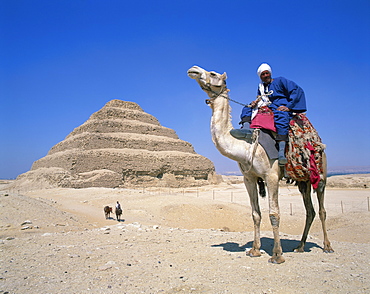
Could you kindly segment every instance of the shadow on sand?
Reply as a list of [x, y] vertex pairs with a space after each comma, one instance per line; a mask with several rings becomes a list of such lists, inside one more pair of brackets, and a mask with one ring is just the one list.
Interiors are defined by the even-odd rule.
[[[251, 241], [246, 244], [241, 246], [234, 242], [229, 242], [210, 246], [213, 247], [222, 247], [224, 251], [233, 252], [244, 252], [248, 248], [252, 248], [253, 244], [253, 241]], [[300, 242], [299, 240], [281, 239], [281, 245], [284, 252], [293, 252], [295, 248], [297, 248]], [[272, 252], [274, 244], [273, 238], [261, 237], [261, 249], [271, 256], [272, 256]], [[305, 247], [305, 252], [310, 252], [313, 247], [324, 249], [316, 243], [310, 242], [306, 242]]]
[[121, 219], [119, 220], [116, 218], [112, 217], [108, 217], [108, 218], [105, 219], [108, 220], [114, 220], [120, 222], [125, 222], [125, 219]]

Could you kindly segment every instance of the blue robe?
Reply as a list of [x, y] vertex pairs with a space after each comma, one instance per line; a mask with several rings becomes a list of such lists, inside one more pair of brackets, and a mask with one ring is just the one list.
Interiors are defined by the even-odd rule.
[[[283, 77], [274, 78], [268, 86], [268, 91], [272, 90], [274, 94], [268, 96], [271, 103], [269, 107], [274, 113], [275, 125], [277, 129], [277, 135], [288, 136], [289, 123], [292, 117], [294, 111], [296, 113], [306, 112], [306, 104], [305, 95], [303, 89], [294, 82], [287, 79]], [[252, 108], [244, 107], [242, 110], [241, 119], [252, 115]], [[281, 106], [287, 106], [290, 110], [289, 112], [277, 111], [277, 108]], [[258, 88], [257, 94], [260, 95], [261, 94]]]

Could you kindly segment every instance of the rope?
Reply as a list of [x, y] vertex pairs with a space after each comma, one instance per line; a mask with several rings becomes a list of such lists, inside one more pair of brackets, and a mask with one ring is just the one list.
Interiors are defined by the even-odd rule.
[[244, 173], [249, 173], [253, 166], [253, 162], [255, 155], [259, 142], [258, 143], [259, 137], [259, 135], [260, 129], [256, 129], [253, 131], [252, 140], [253, 148], [250, 161], [250, 164], [247, 170], [244, 170], [240, 164], [239, 165]]
[[[224, 90], [227, 89], [225, 90], [230, 91], [226, 88], [225, 88], [219, 93], [216, 92], [212, 90], [210, 86], [202, 86], [201, 84], [201, 87], [203, 90], [211, 92], [214, 96], [212, 99], [213, 100], [218, 97], [220, 96], [228, 100], [245, 107], [251, 107], [251, 105], [244, 104], [235, 100], [232, 99], [228, 96], [230, 95], [224, 95]], [[210, 102], [210, 99], [205, 100]]]
[[[210, 80], [209, 76], [210, 72], [206, 71], [207, 75], [206, 76], [206, 86], [200, 85], [203, 90], [211, 92], [214, 96], [213, 99], [214, 99], [219, 96], [221, 96], [226, 99], [242, 106], [251, 108], [252, 107], [251, 104], [244, 104], [230, 98], [228, 94], [227, 96], [222, 95], [225, 89], [228, 91], [226, 92], [230, 91], [226, 88], [226, 83], [224, 83], [225, 87], [220, 93], [218, 93], [212, 90], [210, 86]], [[257, 103], [262, 100], [262, 97], [266, 97], [273, 94], [273, 92], [271, 89], [269, 92], [261, 95], [258, 95], [256, 101]], [[208, 102], [211, 102], [208, 98], [206, 103], [208, 104]]]
[[241, 105], [245, 107], [251, 107], [251, 105], [244, 104], [232, 99], [229, 97], [222, 96], [224, 97], [224, 98], [237, 104]]
[[[232, 99], [228, 96], [221, 96], [224, 98], [237, 104], [242, 105], [242, 106], [251, 108], [252, 107], [251, 104], [244, 104], [242, 103]], [[256, 100], [255, 100], [257, 103], [262, 100], [262, 97], [271, 95], [273, 94], [273, 90], [270, 90], [269, 92], [263, 95], [258, 95]], [[212, 93], [216, 94], [216, 93], [211, 90]], [[219, 94], [219, 97], [221, 94], [223, 93]]]

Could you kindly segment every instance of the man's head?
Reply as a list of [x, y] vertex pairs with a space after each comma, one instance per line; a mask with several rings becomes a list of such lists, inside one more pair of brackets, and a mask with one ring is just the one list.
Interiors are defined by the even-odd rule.
[[259, 76], [262, 82], [267, 84], [271, 82], [272, 80], [272, 76], [271, 78], [272, 72], [271, 67], [266, 63], [264, 63], [260, 65], [257, 71], [258, 76]]

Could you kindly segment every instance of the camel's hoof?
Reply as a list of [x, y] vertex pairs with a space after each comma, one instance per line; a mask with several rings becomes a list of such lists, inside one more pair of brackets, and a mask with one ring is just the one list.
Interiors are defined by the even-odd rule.
[[334, 251], [331, 247], [329, 248], [327, 248], [323, 250], [325, 253], [333, 253]]
[[323, 249], [324, 253], [333, 253], [334, 251], [331, 246], [331, 243], [327, 240], [326, 239], [323, 243], [324, 247]]
[[251, 257], [260, 257], [261, 255], [261, 254], [260, 250], [254, 249], [250, 249], [252, 250], [249, 250], [246, 254]]
[[270, 264], [271, 263], [278, 264], [284, 263], [285, 261], [285, 259], [281, 256], [275, 256], [269, 259]]
[[303, 253], [304, 252], [304, 248], [300, 247], [297, 248], [296, 249], [295, 247], [294, 252], [299, 253]]

